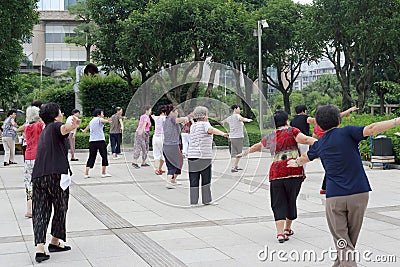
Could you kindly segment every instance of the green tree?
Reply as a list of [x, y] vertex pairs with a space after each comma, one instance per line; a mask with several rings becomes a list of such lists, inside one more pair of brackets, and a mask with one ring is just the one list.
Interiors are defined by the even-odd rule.
[[[307, 29], [310, 28], [309, 23], [310, 12], [309, 11], [309, 6], [295, 3], [290, 0], [272, 0], [266, 2], [266, 5], [255, 11], [254, 18], [258, 20], [266, 19], [270, 27], [263, 30], [266, 33], [262, 35], [263, 41], [263, 69], [269, 66], [276, 68], [278, 73], [276, 80], [267, 74], [263, 81], [275, 88], [282, 94], [285, 111], [290, 114], [291, 109], [290, 104], [290, 96], [293, 91], [293, 85], [301, 71], [301, 64], [309, 62], [317, 59], [320, 54], [320, 44], [309, 34], [305, 34]], [[254, 50], [252, 55], [258, 55]], [[253, 25], [257, 25], [255, 21]]]
[[149, 1], [147, 0], [139, 0], [135, 1], [127, 0], [114, 1], [104, 0], [87, 0], [87, 6], [94, 21], [99, 27], [99, 28], [95, 36], [96, 40], [96, 49], [93, 53], [93, 58], [100, 64], [104, 66], [106, 70], [115, 72], [121, 75], [127, 82], [129, 93], [134, 95], [135, 89], [132, 73], [136, 70], [137, 63], [136, 65], [137, 59], [131, 57], [125, 53], [127, 44], [120, 41], [121, 34], [124, 30], [123, 23], [134, 10], [143, 10]]
[[322, 105], [330, 104], [340, 106], [342, 97], [341, 92], [341, 87], [335, 75], [322, 75], [316, 80], [304, 88], [301, 92], [304, 97], [304, 103], [307, 107], [309, 111], [315, 111], [317, 106]]
[[85, 1], [79, 1], [76, 5], [70, 6], [69, 5], [68, 10], [71, 15], [75, 15], [75, 20], [82, 23], [78, 25], [74, 29], [75, 36], [68, 36], [64, 38], [65, 43], [73, 44], [84, 47], [86, 51], [86, 61], [90, 63], [91, 57], [91, 49], [94, 44], [95, 40], [94, 35], [98, 29], [97, 25], [93, 21], [90, 11]]
[[12, 107], [16, 92], [19, 89], [12, 85], [12, 79], [18, 72], [23, 55], [22, 42], [29, 40], [32, 33], [33, 25], [38, 21], [38, 14], [35, 10], [37, 0], [15, 0], [13, 1], [4, 1], [1, 3], [0, 18], [0, 90], [1, 107], [6, 110]]
[[399, 39], [399, 19], [400, 3], [396, 0], [380, 0], [362, 1], [342, 0], [338, 1], [322, 0], [314, 0], [313, 5], [314, 14], [313, 17], [313, 27], [314, 35], [325, 44], [325, 54], [335, 66], [337, 76], [342, 88], [342, 109], [346, 109], [353, 105], [355, 101], [352, 96], [350, 84], [352, 81], [357, 93], [357, 104], [361, 111], [366, 102], [373, 79], [375, 66], [383, 54], [396, 57], [393, 53], [393, 49], [387, 53], [385, 49], [393, 45], [397, 46]]

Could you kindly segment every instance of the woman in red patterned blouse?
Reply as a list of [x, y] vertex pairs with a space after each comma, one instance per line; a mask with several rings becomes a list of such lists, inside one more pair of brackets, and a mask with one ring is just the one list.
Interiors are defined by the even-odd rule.
[[291, 168], [287, 168], [287, 161], [299, 157], [298, 143], [303, 144], [312, 145], [317, 139], [302, 134], [299, 129], [289, 126], [288, 119], [288, 114], [284, 111], [277, 111], [274, 115], [274, 119], [276, 130], [272, 133], [267, 135], [258, 143], [249, 148], [248, 150], [237, 156], [243, 156], [253, 152], [260, 151], [265, 147], [269, 147], [272, 158], [272, 163], [269, 171], [270, 191], [271, 205], [274, 215], [277, 231], [277, 238], [280, 244], [290, 239], [287, 236], [295, 234], [291, 228], [292, 221], [297, 218], [297, 209], [296, 202], [301, 186], [302, 181], [306, 178], [303, 167]]

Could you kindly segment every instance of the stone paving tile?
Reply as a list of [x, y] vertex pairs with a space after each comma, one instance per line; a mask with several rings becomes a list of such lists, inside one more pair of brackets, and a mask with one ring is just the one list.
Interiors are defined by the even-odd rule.
[[29, 254], [25, 253], [12, 253], [8, 254], [4, 254], [0, 255], [0, 266], [15, 267], [28, 266], [32, 266], [32, 261]]
[[90, 266], [97, 267], [115, 267], [119, 266], [134, 267], [142, 267], [149, 266], [143, 259], [136, 255], [130, 255], [126, 256], [112, 257], [107, 257], [91, 259], [90, 262]]
[[172, 254], [176, 256], [178, 258], [185, 263], [208, 262], [210, 262], [220, 260], [227, 260], [231, 259], [230, 257], [225, 254], [214, 248], [198, 248], [200, 249], [186, 250], [172, 251]]

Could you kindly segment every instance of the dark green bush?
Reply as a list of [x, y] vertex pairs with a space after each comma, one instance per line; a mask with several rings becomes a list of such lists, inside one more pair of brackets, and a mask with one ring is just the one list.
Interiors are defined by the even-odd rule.
[[[115, 107], [121, 106], [125, 111], [133, 95], [128, 90], [127, 82], [117, 75], [115, 74], [111, 74], [104, 76], [97, 75], [89, 76], [83, 76], [79, 86], [80, 96], [83, 108], [83, 113], [87, 116], [91, 116], [94, 109], [99, 108], [103, 109], [105, 116], [112, 116], [115, 112]], [[140, 85], [140, 81], [136, 78], [133, 82], [137, 89]]]
[[60, 107], [61, 111], [65, 113], [66, 116], [69, 116], [71, 112], [75, 107], [75, 94], [73, 88], [73, 84], [71, 83], [63, 83], [65, 84], [60, 83], [55, 85], [58, 86], [64, 85], [64, 87], [53, 87], [49, 88], [42, 92], [41, 97], [42, 95], [42, 101], [45, 103], [53, 102], [57, 103]]

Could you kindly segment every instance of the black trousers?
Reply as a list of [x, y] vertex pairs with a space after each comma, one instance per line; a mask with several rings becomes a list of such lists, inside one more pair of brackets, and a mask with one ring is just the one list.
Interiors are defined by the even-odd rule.
[[321, 188], [321, 189], [326, 190], [326, 173], [324, 176], [323, 182]]
[[275, 221], [288, 219], [293, 220], [297, 218], [297, 197], [300, 191], [301, 185], [303, 180], [302, 177], [291, 178], [277, 179], [270, 181], [270, 191], [271, 205], [274, 215]]
[[32, 180], [33, 191], [32, 198], [33, 228], [35, 245], [42, 243], [46, 243], [46, 234], [52, 211], [53, 208], [54, 210], [51, 227], [51, 235], [64, 241], [66, 241], [66, 214], [68, 209], [69, 191], [68, 187], [64, 192], [60, 186], [61, 174], [54, 174], [37, 178]]
[[102, 158], [102, 166], [108, 166], [107, 151], [106, 144], [107, 143], [103, 140], [100, 141], [93, 141], [89, 142], [89, 157], [87, 161], [86, 167], [88, 167], [93, 168], [96, 159], [97, 153], [98, 150]]
[[116, 153], [117, 154], [121, 153], [120, 146], [122, 142], [122, 133], [110, 133], [110, 140], [112, 153]]
[[202, 200], [202, 204], [207, 204], [212, 201], [211, 192], [212, 163], [212, 159], [199, 159], [189, 158], [188, 161], [189, 170], [190, 190], [190, 204], [198, 204], [199, 192], [200, 178], [201, 176]]

